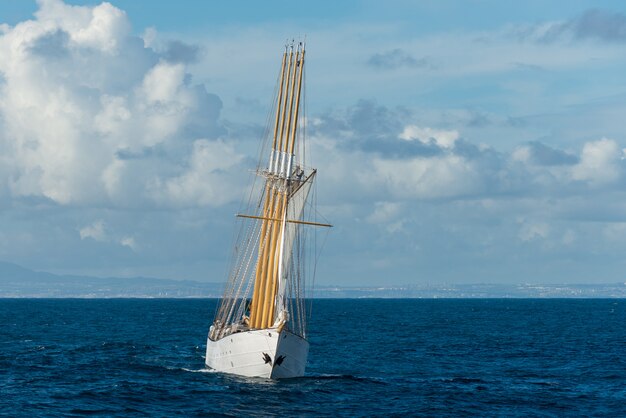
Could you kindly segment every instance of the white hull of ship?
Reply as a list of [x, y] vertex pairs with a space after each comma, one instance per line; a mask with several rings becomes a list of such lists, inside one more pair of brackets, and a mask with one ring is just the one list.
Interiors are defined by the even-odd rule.
[[284, 329], [280, 331], [274, 328], [255, 330], [238, 332], [228, 335], [216, 341], [207, 338], [206, 364], [209, 368], [222, 372], [248, 377], [257, 377], [273, 379], [300, 377], [304, 375], [305, 368], [308, 354], [309, 344], [306, 340]]

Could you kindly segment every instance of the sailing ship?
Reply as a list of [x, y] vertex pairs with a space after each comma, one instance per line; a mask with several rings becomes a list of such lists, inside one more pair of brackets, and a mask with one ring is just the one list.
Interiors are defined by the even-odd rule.
[[260, 377], [274, 379], [297, 377], [304, 375], [309, 348], [307, 337], [307, 322], [310, 309], [307, 297], [307, 274], [314, 271], [315, 260], [308, 259], [307, 254], [314, 233], [309, 232], [314, 226], [331, 227], [326, 223], [315, 222], [310, 218], [315, 215], [313, 186], [317, 171], [305, 165], [305, 129], [301, 113], [304, 91], [303, 86], [305, 70], [305, 44], [293, 42], [285, 46], [275, 96], [274, 106], [262, 144], [259, 162], [255, 171], [246, 213], [238, 214], [239, 232], [237, 236], [227, 283], [207, 338], [206, 365], [216, 371], [251, 377]]

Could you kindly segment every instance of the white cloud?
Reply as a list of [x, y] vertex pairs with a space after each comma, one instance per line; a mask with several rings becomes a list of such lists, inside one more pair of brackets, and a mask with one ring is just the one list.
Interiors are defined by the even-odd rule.
[[115, 233], [109, 231], [104, 220], [100, 219], [79, 229], [80, 240], [91, 239], [103, 243], [112, 243], [127, 247], [136, 252], [138, 248], [135, 238], [129, 235], [124, 235], [117, 239]]
[[152, 184], [151, 189], [156, 200], [164, 203], [168, 202], [175, 207], [185, 206], [219, 206], [240, 197], [244, 191], [237, 182], [241, 178], [231, 176], [227, 174], [229, 170], [240, 163], [242, 159], [234, 150], [232, 146], [228, 145], [221, 141], [196, 140], [193, 145], [193, 150], [189, 160], [189, 165], [187, 170], [179, 176], [164, 180], [158, 179]]
[[407, 125], [399, 136], [399, 138], [409, 141], [412, 140], [418, 140], [425, 144], [429, 144], [433, 142], [438, 146], [442, 148], [453, 148], [455, 143], [459, 138], [459, 132], [455, 130], [438, 130], [427, 127], [425, 128], [421, 128], [415, 125]]
[[94, 239], [93, 240], [102, 242], [107, 240], [107, 235], [105, 229], [105, 225], [103, 220], [97, 220], [91, 224], [84, 227], [79, 230], [81, 240], [88, 238]]
[[472, 162], [458, 155], [446, 155], [428, 158], [420, 157], [405, 160], [377, 159], [373, 160], [373, 176], [389, 190], [392, 195], [398, 198], [423, 198], [430, 199], [434, 198], [455, 197], [474, 194], [481, 190], [481, 176]]
[[125, 161], [115, 159], [104, 169], [101, 176], [101, 180], [103, 183], [106, 191], [109, 196], [115, 196], [122, 186], [122, 179], [129, 173], [125, 173], [126, 164]]
[[94, 7], [74, 6], [67, 5], [60, 0], [39, 0], [40, 9], [35, 14], [40, 23], [65, 30], [70, 36], [71, 41], [82, 47], [88, 47], [111, 53], [116, 53], [120, 42], [130, 33], [130, 24], [123, 11], [106, 2]]
[[[576, 262], [578, 253], [623, 256], [624, 208], [620, 103], [587, 114], [588, 100], [621, 93], [610, 83], [575, 83], [623, 66], [623, 45], [577, 41], [570, 35], [546, 42], [552, 22], [529, 36], [515, 36], [516, 28], [402, 36], [398, 25], [340, 25], [314, 31], [308, 83], [310, 164], [318, 167], [320, 212], [345, 232], [328, 240], [342, 260], [361, 259], [366, 269], [372, 253], [385, 255], [376, 262], [398, 278], [431, 275], [435, 277], [482, 280], [486, 270], [501, 262], [518, 276], [558, 252], [560, 266]], [[33, 20], [0, 28], [0, 194], [19, 215], [1, 217], [0, 257], [8, 259], [18, 253], [25, 259], [71, 264], [77, 259], [97, 264], [104, 243], [130, 258], [108, 261], [100, 269], [126, 268], [129, 260], [163, 275], [163, 265], [174, 275], [194, 264], [199, 277], [205, 277], [207, 236], [228, 236], [214, 221], [230, 211], [229, 203], [239, 199], [245, 186], [240, 173], [252, 165], [241, 158], [263, 127], [254, 126], [263, 119], [233, 106], [232, 102], [268, 102], [273, 85], [258, 81], [275, 79], [283, 38], [276, 26], [214, 32], [192, 44], [169, 42], [152, 28], [134, 37], [126, 13], [107, 3], [95, 7], [77, 6], [45, 0]], [[372, 71], [366, 67], [367, 56], [396, 48], [404, 53], [395, 71]], [[323, 265], [340, 281], [355, 276], [354, 263], [342, 271], [332, 261]], [[220, 120], [222, 103], [204, 87], [225, 94], [233, 122]], [[437, 64], [437, 71], [423, 71], [409, 61], [426, 56]], [[366, 96], [386, 104], [350, 106]], [[339, 110], [322, 115], [316, 110], [332, 102]], [[208, 243], [217, 255], [225, 243], [217, 239]], [[371, 281], [380, 280], [381, 271], [371, 270]], [[571, 79], [575, 89], [555, 80]], [[473, 109], [449, 108], [465, 102]], [[342, 39], [344, 48], [336, 49], [336, 39]], [[380, 231], [396, 234], [391, 240]]]
[[114, 138], [123, 132], [122, 129], [132, 116], [132, 114], [128, 106], [127, 98], [123, 96], [110, 96], [104, 93], [100, 98], [101, 106], [101, 110], [95, 117], [94, 126], [99, 133], [103, 135], [109, 135]]
[[135, 240], [134, 237], [130, 236], [125, 236], [120, 239], [120, 243], [121, 245], [129, 248], [136, 252], [137, 249], [137, 245]]
[[157, 103], [166, 104], [175, 100], [183, 84], [185, 75], [185, 70], [183, 64], [172, 64], [161, 62], [149, 71], [144, 78], [142, 87], [144, 96], [148, 103]]
[[[101, 205], [124, 207], [151, 204], [171, 204], [165, 200], [171, 193], [162, 193], [160, 199], [154, 199], [150, 187], [157, 177], [167, 183], [169, 175], [174, 183], [197, 150], [188, 145], [199, 138], [216, 138], [221, 129], [218, 121], [221, 103], [217, 97], [208, 93], [202, 85], [194, 85], [184, 63], [168, 63], [159, 52], [145, 46], [142, 40], [132, 35], [126, 13], [106, 2], [94, 7], [67, 5], [59, 0], [43, 0], [35, 18], [5, 29], [0, 38], [0, 118], [0, 147], [4, 152], [3, 182], [0, 186], [12, 197], [44, 197], [63, 205]], [[196, 180], [195, 185], [204, 189], [221, 186], [209, 184], [210, 177]], [[207, 202], [201, 199], [178, 199], [176, 205], [182, 202]], [[218, 159], [204, 158], [204, 164], [221, 163]], [[194, 194], [192, 183], [186, 182], [186, 193]], [[223, 198], [210, 200], [222, 204], [229, 200]], [[204, 166], [204, 174], [218, 167]]]
[[[370, 120], [351, 117], [355, 112], [337, 113], [316, 119], [309, 127], [313, 148], [313, 158], [327, 176], [345, 181], [331, 183], [326, 194], [342, 201], [367, 196], [372, 199], [390, 201], [394, 199], [422, 200], [443, 199], [460, 200], [490, 197], [505, 199], [511, 196], [585, 196], [590, 187], [617, 185], [623, 174], [623, 151], [616, 140], [602, 138], [585, 142], [579, 152], [555, 148], [536, 141], [515, 147], [509, 152], [502, 152], [490, 146], [477, 145], [469, 137], [459, 146], [460, 130], [402, 124], [403, 120], [416, 119], [410, 112], [394, 126], [394, 118], [398, 117], [384, 108], [377, 108], [376, 115], [382, 115], [376, 124], [389, 126], [389, 132], [368, 137], [369, 131], [359, 125], [369, 126]], [[400, 133], [393, 133], [393, 127], [399, 125]]]
[[594, 185], [600, 185], [616, 181], [622, 175], [621, 161], [622, 151], [616, 141], [605, 138], [587, 143], [584, 146], [581, 154], [580, 163], [573, 167], [572, 172], [572, 179], [586, 181]]
[[154, 45], [158, 37], [158, 33], [156, 29], [153, 27], [149, 27], [144, 30], [142, 37], [142, 38], [144, 42], [144, 47], [147, 48], [152, 48]]
[[511, 154], [511, 158], [515, 161], [517, 161], [526, 164], [530, 163], [531, 157], [531, 151], [529, 147], [527, 146], [521, 146], [516, 148], [515, 148], [513, 152]]

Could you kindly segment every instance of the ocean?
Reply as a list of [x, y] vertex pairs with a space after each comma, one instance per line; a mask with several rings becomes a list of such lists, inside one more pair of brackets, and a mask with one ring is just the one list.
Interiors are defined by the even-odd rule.
[[7, 416], [334, 416], [626, 416], [626, 300], [620, 299], [323, 299], [314, 301], [309, 329], [310, 351], [306, 377], [282, 381], [238, 378], [208, 371], [203, 367], [206, 335], [215, 310], [217, 300], [119, 299], [1, 299], [0, 304], [0, 415]]

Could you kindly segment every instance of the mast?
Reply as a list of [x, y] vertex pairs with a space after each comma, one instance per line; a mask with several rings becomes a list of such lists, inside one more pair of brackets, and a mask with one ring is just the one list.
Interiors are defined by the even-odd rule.
[[285, 46], [285, 52], [284, 52], [281, 66], [279, 86], [278, 100], [273, 137], [273, 143], [268, 166], [268, 170], [271, 172], [274, 166], [274, 162], [276, 151], [278, 129], [280, 124], [281, 116], [285, 113], [280, 111], [282, 101], [283, 87], [284, 82], [285, 78], [285, 65], [287, 58], [287, 46]]
[[285, 46], [282, 56], [273, 116], [270, 120], [270, 131], [265, 139], [270, 146], [267, 168], [257, 172], [265, 181], [254, 184], [248, 204], [249, 213], [237, 215], [250, 221], [242, 224], [233, 253], [233, 262], [225, 292], [217, 312], [210, 336], [214, 340], [234, 332], [245, 330], [264, 329], [286, 325], [298, 335], [304, 337], [306, 332], [306, 313], [303, 303], [303, 250], [306, 245], [302, 229], [311, 226], [331, 227], [331, 225], [304, 220], [304, 209], [315, 178], [316, 170], [303, 166], [303, 160], [296, 157], [304, 154], [303, 137], [299, 132], [301, 102], [303, 98], [305, 47], [303, 43], [292, 43]]
[[292, 131], [292, 136], [290, 141], [289, 152], [289, 161], [287, 169], [287, 173], [288, 179], [291, 175], [291, 171], [293, 162], [294, 155], [295, 141], [295, 137], [298, 119], [300, 103], [300, 97], [302, 84], [304, 61], [304, 57], [305, 51], [303, 45], [300, 56], [300, 59], [297, 63], [300, 69], [298, 79], [298, 83], [296, 100], [295, 105], [295, 114]]
[[278, 295], [279, 290], [284, 293], [284, 286], [279, 286], [284, 271], [286, 222], [291, 195], [294, 189], [291, 179], [300, 104], [302, 79], [304, 68], [304, 45], [300, 42], [295, 49], [293, 43], [285, 49], [282, 61], [274, 127], [274, 132], [263, 201], [258, 256], [250, 314], [250, 327], [255, 328], [267, 328], [272, 326], [277, 315], [276, 302], [283, 299], [284, 295]]

